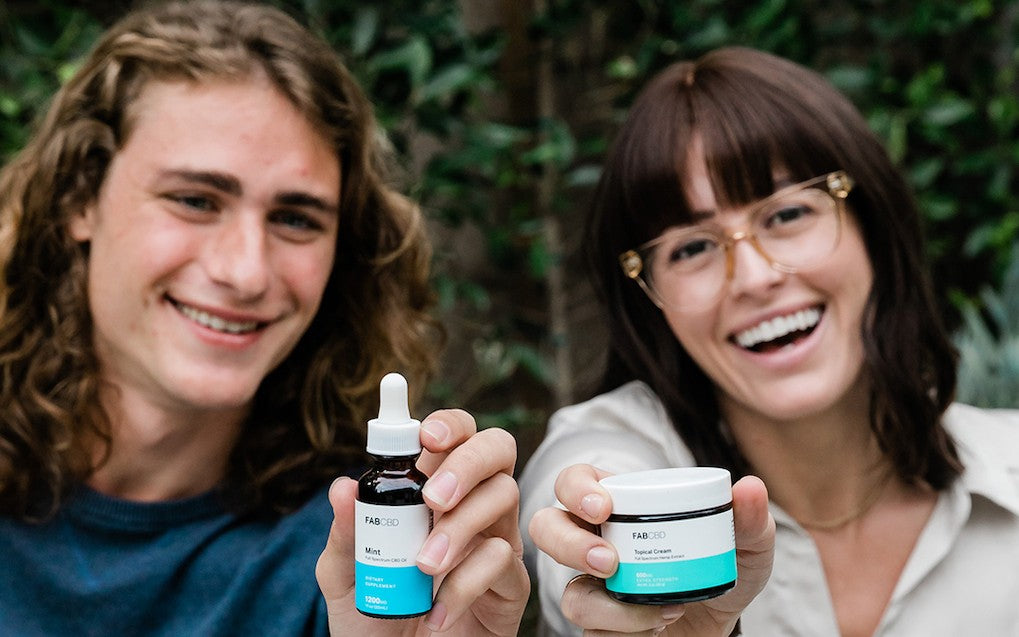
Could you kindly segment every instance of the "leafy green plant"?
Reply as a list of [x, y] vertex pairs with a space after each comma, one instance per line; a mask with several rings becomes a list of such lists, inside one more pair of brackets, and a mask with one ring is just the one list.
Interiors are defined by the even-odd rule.
[[963, 325], [955, 335], [955, 342], [960, 354], [958, 373], [958, 399], [963, 402], [985, 407], [1004, 407], [1019, 408], [1019, 244], [1013, 248], [1011, 261], [1000, 292], [986, 287], [981, 294], [983, 310], [976, 303], [966, 302], [963, 306]]
[[[1013, 245], [1019, 237], [1019, 0], [919, 0], [907, 3], [878, 0], [683, 0], [543, 0], [523, 3], [450, 0], [271, 0], [309, 24], [340, 51], [373, 100], [404, 173], [404, 187], [425, 209], [436, 246], [433, 282], [450, 342], [428, 406], [460, 405], [474, 412], [481, 424], [509, 427], [521, 442], [521, 461], [525, 460], [552, 408], [580, 398], [598, 369], [603, 326], [576, 258], [579, 228], [606, 148], [634, 95], [654, 73], [674, 60], [695, 57], [718, 45], [741, 44], [775, 52], [823, 72], [856, 103], [915, 185], [927, 226], [931, 263], [949, 324], [975, 333], [978, 318], [991, 342], [981, 360], [992, 361], [1005, 333], [1000, 317], [1016, 317], [1014, 306], [1002, 301], [1012, 288], [999, 285]], [[0, 163], [21, 145], [48, 97], [76, 65], [101, 29], [130, 4], [131, 0], [0, 0]], [[1001, 287], [1001, 296], [979, 292], [987, 283]]]

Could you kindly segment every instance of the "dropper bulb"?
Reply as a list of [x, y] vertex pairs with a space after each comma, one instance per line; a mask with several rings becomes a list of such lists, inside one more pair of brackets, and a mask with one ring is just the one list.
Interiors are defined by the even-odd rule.
[[380, 382], [380, 404], [378, 418], [379, 423], [403, 423], [410, 420], [408, 401], [408, 385], [406, 379], [399, 373], [392, 372], [385, 375]]
[[380, 401], [378, 418], [370, 420], [367, 424], [367, 440], [366, 449], [370, 454], [385, 456], [398, 456], [415, 455], [421, 452], [420, 437], [420, 422], [410, 417], [408, 402], [408, 384], [403, 376], [396, 372], [386, 374], [379, 383]]

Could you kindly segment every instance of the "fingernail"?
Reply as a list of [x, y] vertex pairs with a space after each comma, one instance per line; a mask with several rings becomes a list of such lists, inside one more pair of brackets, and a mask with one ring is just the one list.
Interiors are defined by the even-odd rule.
[[615, 558], [613, 552], [609, 549], [603, 546], [596, 546], [589, 550], [586, 557], [587, 562], [590, 567], [599, 572], [607, 574], [613, 572], [615, 565]]
[[450, 429], [444, 422], [437, 420], [426, 420], [421, 427], [421, 431], [431, 439], [436, 444], [442, 444], [447, 440], [450, 434]]
[[430, 537], [418, 554], [417, 561], [434, 569], [438, 569], [442, 563], [445, 557], [449, 547], [449, 537], [443, 533], [438, 533]]
[[428, 479], [423, 489], [423, 494], [436, 503], [442, 506], [448, 505], [456, 495], [458, 487], [458, 481], [455, 475], [448, 471], [444, 471]]
[[656, 637], [664, 632], [667, 627], [667, 625], [663, 625], [658, 627], [654, 629], [652, 633], [652, 637]]
[[681, 605], [674, 605], [672, 606], [666, 606], [662, 607], [661, 612], [662, 619], [668, 622], [671, 622], [682, 617], [685, 611], [685, 607]]
[[604, 503], [604, 498], [598, 494], [588, 494], [580, 501], [580, 510], [591, 518], [597, 518], [601, 513]]
[[328, 492], [331, 496], [332, 492], [336, 489], [338, 485], [352, 479], [346, 476], [342, 476], [335, 479], [331, 484]]
[[447, 615], [447, 611], [444, 605], [440, 602], [433, 605], [433, 607], [426, 617], [424, 623], [429, 630], [437, 632], [440, 631]]

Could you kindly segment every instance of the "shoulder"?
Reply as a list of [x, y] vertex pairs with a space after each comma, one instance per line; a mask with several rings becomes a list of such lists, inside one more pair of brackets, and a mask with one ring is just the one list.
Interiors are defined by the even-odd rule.
[[980, 408], [960, 403], [955, 403], [944, 413], [943, 422], [946, 429], [960, 447], [960, 451], [966, 455], [973, 455], [983, 459], [992, 459], [1011, 468], [1019, 468], [1019, 410], [1011, 409], [994, 409]]
[[[673, 427], [672, 422], [658, 396], [643, 382], [631, 381], [615, 389], [578, 404], [562, 408], [551, 416], [542, 446], [548, 449], [557, 447], [583, 451], [586, 457], [576, 458], [575, 462], [587, 462], [615, 472], [687, 464], [693, 464], [692, 456]], [[628, 455], [635, 456], [631, 461], [624, 460]]]
[[530, 459], [521, 477], [521, 490], [526, 493], [536, 482], [553, 478], [562, 469], [573, 464], [586, 463], [614, 473], [694, 464], [692, 455], [675, 430], [660, 400], [648, 386], [638, 381], [633, 381], [586, 401], [560, 409], [551, 416], [544, 439]]
[[328, 486], [317, 491], [301, 506], [295, 510], [280, 517], [274, 526], [272, 533], [287, 541], [300, 541], [306, 537], [320, 537], [324, 529], [328, 530], [333, 518], [333, 513], [331, 505], [328, 499]]
[[985, 409], [957, 403], [952, 405], [944, 414], [943, 423], [955, 442], [964, 468], [961, 478], [962, 484], [970, 493], [981, 495], [1019, 516], [1019, 410], [999, 409]]
[[652, 426], [671, 426], [663, 405], [658, 397], [647, 385], [640, 381], [631, 381], [611, 391], [599, 395], [586, 401], [560, 409], [553, 414], [549, 422], [547, 436], [561, 435], [581, 426], [588, 433], [593, 429], [606, 430], [630, 430], [645, 432]]

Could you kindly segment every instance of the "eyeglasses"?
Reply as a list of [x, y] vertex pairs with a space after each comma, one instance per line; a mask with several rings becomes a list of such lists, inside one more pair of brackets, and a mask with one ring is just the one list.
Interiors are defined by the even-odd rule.
[[836, 171], [782, 189], [756, 204], [749, 214], [748, 224], [736, 233], [726, 234], [719, 227], [708, 226], [675, 228], [636, 248], [623, 253], [618, 257], [624, 274], [637, 282], [652, 301], [660, 307], [684, 311], [704, 308], [719, 298], [734, 270], [734, 250], [737, 242], [746, 239], [775, 270], [792, 273], [817, 265], [833, 252], [840, 239], [844, 201], [853, 187], [853, 180], [843, 171]]

